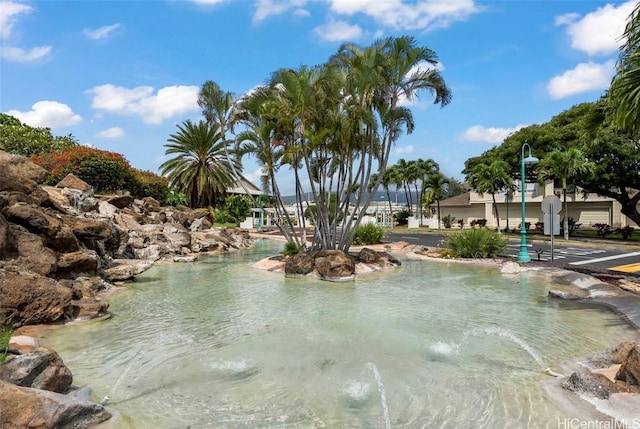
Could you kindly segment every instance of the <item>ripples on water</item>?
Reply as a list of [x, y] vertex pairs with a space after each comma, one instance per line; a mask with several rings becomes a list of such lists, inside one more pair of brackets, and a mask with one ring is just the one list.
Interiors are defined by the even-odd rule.
[[406, 261], [400, 269], [364, 275], [353, 282], [335, 284], [311, 279], [286, 279], [279, 274], [255, 270], [250, 265], [265, 256], [280, 252], [283, 244], [264, 241], [253, 251], [211, 258], [194, 263], [155, 266], [110, 300], [113, 319], [65, 328], [54, 332], [49, 340], [72, 369], [76, 384], [92, 386], [97, 399], [111, 392], [111, 406], [128, 416], [119, 422], [120, 427], [145, 428], [365, 428], [522, 428], [553, 427], [564, 415], [541, 396], [537, 383], [544, 376], [538, 363], [552, 367], [570, 358], [598, 351], [636, 334], [618, 316], [606, 311], [577, 307], [547, 298], [548, 285], [530, 273], [503, 277], [490, 267]]

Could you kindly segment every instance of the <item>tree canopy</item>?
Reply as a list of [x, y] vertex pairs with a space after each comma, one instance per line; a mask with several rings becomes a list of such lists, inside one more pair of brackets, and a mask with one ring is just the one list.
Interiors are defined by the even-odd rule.
[[[526, 127], [509, 136], [501, 145], [493, 148], [476, 157], [467, 159], [463, 172], [468, 176], [479, 163], [489, 163], [495, 160], [504, 160], [509, 166], [509, 171], [513, 180], [518, 180], [522, 145], [527, 142], [531, 147], [533, 155], [540, 158], [542, 166], [550, 153], [567, 151], [572, 148], [580, 150], [584, 156], [585, 161], [593, 164], [592, 174], [577, 174], [567, 179], [587, 191], [615, 199], [622, 205], [621, 212], [640, 225], [640, 215], [638, 208], [640, 197], [640, 142], [631, 131], [612, 126], [610, 116], [606, 116], [605, 99], [597, 102], [578, 104], [554, 117], [547, 123]], [[527, 180], [536, 182], [539, 178], [539, 168], [529, 166], [527, 170]], [[593, 128], [593, 117], [605, 114], [605, 119]]]
[[0, 113], [0, 150], [15, 154], [26, 156], [39, 155], [52, 152], [59, 152], [78, 145], [77, 141], [72, 135], [62, 136], [53, 136], [50, 128], [46, 128], [32, 127], [22, 123], [16, 118], [6, 114]]

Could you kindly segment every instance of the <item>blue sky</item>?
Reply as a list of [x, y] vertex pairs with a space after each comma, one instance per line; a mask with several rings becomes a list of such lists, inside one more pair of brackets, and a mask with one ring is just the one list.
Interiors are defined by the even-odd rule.
[[[611, 80], [624, 23], [636, 2], [612, 1], [336, 0], [245, 0], [49, 1], [0, 1], [0, 111], [15, 116], [29, 125], [50, 127], [55, 135], [72, 134], [83, 144], [123, 154], [135, 168], [158, 172], [158, 166], [166, 159], [164, 143], [180, 122], [202, 118], [196, 102], [199, 87], [209, 79], [239, 96], [264, 81], [278, 68], [325, 63], [344, 41], [367, 45], [380, 37], [410, 35], [439, 54], [442, 73], [454, 95], [451, 104], [442, 109], [434, 105], [427, 92], [412, 106], [416, 124], [415, 132], [400, 138], [390, 160], [431, 158], [438, 162], [444, 174], [462, 179], [463, 161], [501, 143], [508, 134], [523, 126], [540, 123], [578, 103], [597, 100]], [[246, 176], [258, 183], [258, 166], [250, 160], [244, 163]], [[285, 182], [289, 171], [280, 173]]]

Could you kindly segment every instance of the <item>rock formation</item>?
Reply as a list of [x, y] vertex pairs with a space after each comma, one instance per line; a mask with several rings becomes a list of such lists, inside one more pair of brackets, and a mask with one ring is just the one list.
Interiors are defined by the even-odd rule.
[[[107, 315], [108, 305], [100, 296], [119, 282], [129, 280], [149, 268], [158, 260], [192, 261], [201, 252], [223, 251], [250, 247], [252, 243], [248, 233], [238, 228], [212, 229], [208, 210], [192, 210], [186, 207], [163, 207], [153, 198], [135, 199], [128, 195], [100, 197], [94, 195], [92, 187], [70, 174], [55, 187], [43, 185], [49, 173], [26, 158], [0, 151], [0, 295], [0, 326], [20, 327], [27, 325], [57, 322], [80, 318], [88, 319]], [[72, 390], [72, 375], [55, 351], [42, 348], [22, 350], [26, 354], [8, 357], [0, 367], [0, 428], [33, 428], [92, 427], [109, 418], [111, 414], [100, 405], [65, 394]]]
[[193, 260], [193, 256], [203, 252], [222, 251], [250, 247], [252, 242], [247, 232], [236, 228], [212, 229], [208, 210], [192, 210], [186, 207], [164, 207], [151, 197], [137, 200], [128, 195], [100, 197], [94, 195], [92, 187], [71, 174], [54, 187], [42, 185], [48, 176], [47, 171], [23, 157], [0, 152], [0, 253], [0, 325], [18, 327], [28, 324], [50, 323], [79, 317], [86, 318], [98, 317], [106, 314], [108, 305], [100, 300], [100, 293], [112, 288], [112, 283], [129, 280], [152, 266], [154, 262], [164, 258], [174, 260]]

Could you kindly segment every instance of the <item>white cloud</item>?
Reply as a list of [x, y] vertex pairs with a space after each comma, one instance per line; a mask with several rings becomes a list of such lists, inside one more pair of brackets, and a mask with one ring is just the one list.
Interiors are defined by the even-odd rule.
[[110, 35], [114, 31], [122, 26], [119, 24], [115, 24], [111, 25], [105, 26], [95, 29], [96, 30], [84, 29], [83, 32], [84, 34], [91, 39], [96, 40], [104, 39]]
[[325, 24], [317, 27], [313, 30], [321, 39], [332, 42], [352, 40], [358, 40], [363, 36], [364, 32], [360, 26], [356, 25], [352, 25], [344, 21], [335, 21], [331, 19]]
[[447, 27], [456, 21], [465, 21], [472, 15], [481, 11], [480, 7], [475, 4], [473, 0], [420, 0], [411, 2], [402, 0], [330, 0], [330, 8], [334, 13], [351, 16], [360, 13], [371, 17], [380, 25], [398, 30], [404, 30], [421, 29], [430, 30]]
[[[8, 2], [0, 2], [0, 39], [9, 39], [12, 34], [14, 25], [18, 15], [26, 13], [31, 13], [34, 9], [27, 5], [21, 3], [6, 1]], [[29, 49], [25, 49], [17, 47], [5, 42], [0, 52], [0, 57], [8, 61], [19, 62], [30, 62], [38, 60], [48, 55], [52, 49], [51, 46], [42, 46]]]
[[580, 15], [574, 13], [558, 16], [555, 21], [557, 25], [567, 25], [567, 33], [571, 39], [571, 48], [585, 52], [590, 55], [608, 55], [616, 51], [622, 43], [620, 39], [623, 33], [627, 18], [635, 6], [636, 1], [628, 1], [617, 6], [611, 4], [607, 4], [580, 18]]
[[554, 100], [558, 100], [573, 95], [596, 90], [606, 90], [609, 86], [614, 72], [615, 64], [615, 60], [610, 60], [602, 64], [591, 62], [578, 64], [574, 69], [566, 71], [561, 75], [553, 77], [547, 85], [547, 90], [550, 96]]
[[8, 46], [3, 46], [0, 52], [0, 57], [8, 61], [19, 62], [33, 62], [48, 56], [51, 51], [52, 47], [48, 46], [35, 47], [27, 51], [21, 48]]
[[87, 94], [93, 94], [92, 108], [122, 115], [137, 115], [146, 123], [158, 124], [170, 117], [190, 111], [199, 109], [197, 99], [200, 87], [196, 86], [170, 86], [159, 89], [154, 96], [154, 88], [147, 86], [142, 86], [131, 89], [108, 84], [98, 86], [86, 91]]
[[40, 101], [33, 104], [31, 111], [26, 112], [22, 112], [15, 110], [11, 110], [6, 113], [17, 118], [24, 123], [33, 127], [38, 127], [61, 128], [77, 124], [82, 121], [81, 116], [74, 113], [68, 105], [54, 101]]
[[527, 125], [517, 125], [512, 128], [485, 127], [481, 125], [476, 125], [467, 129], [462, 136], [463, 140], [475, 142], [493, 143], [494, 144], [501, 143], [510, 135]]
[[394, 153], [398, 155], [406, 154], [410, 154], [414, 152], [414, 146], [412, 145], [406, 145], [408, 146], [399, 147], [401, 146], [396, 146], [394, 149]]
[[118, 127], [111, 127], [96, 134], [95, 137], [100, 138], [116, 138], [123, 137], [125, 133], [123, 129]]
[[294, 8], [294, 14], [297, 16], [309, 15], [309, 12], [302, 8], [307, 2], [307, 0], [258, 0], [257, 3], [256, 10], [253, 17], [253, 22], [256, 23], [261, 21], [273, 15], [280, 15]]
[[207, 5], [214, 5], [223, 3], [227, 1], [228, 0], [190, 0], [193, 2], [198, 4]]
[[0, 37], [4, 39], [9, 38], [12, 32], [15, 21], [17, 15], [25, 13], [29, 13], [33, 11], [33, 8], [25, 4], [10, 1], [8, 2], [0, 2]]

